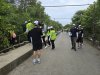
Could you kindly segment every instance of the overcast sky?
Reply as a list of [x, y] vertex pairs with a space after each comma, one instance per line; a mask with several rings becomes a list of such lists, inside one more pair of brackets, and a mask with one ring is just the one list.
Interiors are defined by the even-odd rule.
[[[71, 22], [71, 19], [75, 13], [77, 11], [82, 9], [82, 10], [87, 8], [89, 6], [84, 6], [76, 7], [78, 6], [72, 7], [66, 6], [68, 7], [59, 7], [53, 8], [55, 7], [51, 8], [47, 8], [46, 6], [45, 11], [51, 18], [52, 19], [58, 21], [62, 24], [64, 25]], [[97, 0], [38, 0], [41, 1], [42, 5], [45, 6], [59, 5], [72, 5], [72, 4], [76, 5], [77, 3], [77, 5], [82, 4], [90, 4], [94, 2], [95, 1]], [[65, 18], [67, 19], [62, 19]]]

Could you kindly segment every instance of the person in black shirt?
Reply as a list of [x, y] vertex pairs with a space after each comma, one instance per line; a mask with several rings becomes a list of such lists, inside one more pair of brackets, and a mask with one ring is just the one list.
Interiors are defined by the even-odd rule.
[[[40, 26], [36, 23], [38, 22], [35, 23], [34, 21], [35, 25], [35, 29], [34, 27], [30, 32], [30, 36], [32, 37], [32, 41], [33, 51], [33, 56], [34, 60], [33, 58], [33, 64], [37, 63], [36, 62], [40, 63], [40, 59], [42, 46], [42, 42], [41, 37], [43, 34], [42, 33], [42, 29], [38, 27]], [[37, 59], [36, 60], [36, 58], [37, 58]]]
[[23, 31], [25, 32], [26, 31], [26, 27], [27, 21], [25, 21], [22, 25]]
[[77, 37], [78, 48], [82, 48], [83, 42], [83, 27], [82, 29], [81, 25], [79, 25], [78, 30], [78, 39]]
[[76, 52], [76, 45], [77, 33], [77, 29], [74, 25], [70, 30], [70, 35], [71, 39], [72, 49], [74, 49]]

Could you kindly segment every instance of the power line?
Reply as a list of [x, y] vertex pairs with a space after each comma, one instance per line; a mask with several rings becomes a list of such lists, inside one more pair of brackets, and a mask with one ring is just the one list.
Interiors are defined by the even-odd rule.
[[92, 4], [81, 4], [79, 5], [63, 5], [51, 6], [43, 6], [46, 7], [61, 7], [72, 6], [87, 6]]
[[70, 18], [53, 18], [56, 19], [72, 19]]

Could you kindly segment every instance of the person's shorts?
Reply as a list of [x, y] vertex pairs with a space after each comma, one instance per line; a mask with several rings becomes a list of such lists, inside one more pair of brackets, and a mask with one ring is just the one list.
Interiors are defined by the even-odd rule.
[[83, 38], [82, 37], [78, 37], [76, 42], [79, 43], [83, 43]]
[[32, 43], [33, 47], [33, 51], [37, 51], [42, 49], [42, 41], [36, 41], [38, 42], [34, 42]]

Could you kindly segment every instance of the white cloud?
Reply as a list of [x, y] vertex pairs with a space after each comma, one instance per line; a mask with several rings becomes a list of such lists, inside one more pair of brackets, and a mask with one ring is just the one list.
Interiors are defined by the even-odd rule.
[[[83, 6], [85, 7], [82, 6], [80, 7], [67, 7], [53, 8], [45, 8], [45, 12], [50, 16], [51, 16], [51, 17], [54, 21], [54, 17], [55, 18], [71, 18], [69, 19], [55, 19], [57, 21], [58, 21], [64, 25], [67, 23], [71, 22], [71, 19], [73, 15], [74, 15], [76, 11], [84, 9], [85, 9], [89, 6]], [[66, 5], [79, 4], [89, 4], [94, 2], [95, 1], [97, 0], [39, 0], [41, 1], [43, 6], [47, 6], [58, 5]]]

